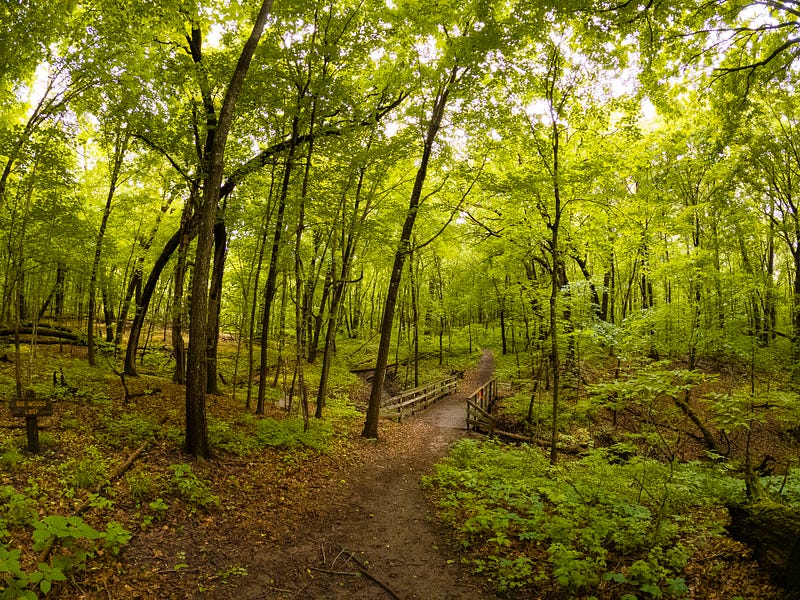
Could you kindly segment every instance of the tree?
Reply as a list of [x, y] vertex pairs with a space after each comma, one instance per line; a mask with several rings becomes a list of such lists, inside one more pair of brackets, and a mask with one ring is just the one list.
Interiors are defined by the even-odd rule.
[[[218, 115], [207, 85], [201, 73], [199, 84], [203, 96], [207, 129], [204, 154], [204, 175], [202, 200], [198, 208], [200, 220], [192, 281], [191, 315], [187, 359], [186, 410], [186, 423], [185, 450], [196, 456], [210, 457], [205, 410], [206, 378], [206, 349], [208, 310], [208, 289], [211, 248], [224, 167], [227, 140], [235, 113], [235, 107], [259, 40], [267, 23], [267, 18], [272, 7], [272, 0], [263, 0], [257, 14], [250, 34], [240, 54], [228, 85]], [[193, 59], [199, 68], [203, 68], [202, 33], [199, 24], [193, 24], [189, 42]]]

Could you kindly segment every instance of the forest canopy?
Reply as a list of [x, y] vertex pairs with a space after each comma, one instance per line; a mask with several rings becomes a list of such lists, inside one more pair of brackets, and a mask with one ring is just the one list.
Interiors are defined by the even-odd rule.
[[[272, 344], [292, 343], [296, 364], [321, 360], [326, 375], [337, 336], [380, 337], [375, 382], [364, 434], [374, 437], [395, 312], [421, 314], [426, 332], [452, 332], [496, 319], [516, 328], [529, 355], [546, 350], [553, 365], [576, 360], [582, 344], [606, 347], [619, 356], [684, 357], [690, 370], [702, 360], [769, 363], [800, 382], [800, 226], [794, 191], [797, 167], [795, 102], [796, 6], [791, 2], [434, 2], [259, 3], [255, 2], [19, 2], [5, 3], [0, 56], [0, 217], [3, 231], [0, 318], [10, 329], [51, 325], [82, 329], [92, 365], [102, 337], [124, 356], [124, 373], [133, 376], [147, 323], [170, 327], [175, 381], [187, 383], [187, 451], [210, 454], [204, 432], [205, 394], [217, 390], [216, 344], [221, 331], [245, 336], [249, 343], [247, 400], [257, 379], [256, 410], [263, 412]], [[325, 374], [313, 394], [321, 408], [327, 386]], [[298, 366], [299, 390], [308, 388]]]

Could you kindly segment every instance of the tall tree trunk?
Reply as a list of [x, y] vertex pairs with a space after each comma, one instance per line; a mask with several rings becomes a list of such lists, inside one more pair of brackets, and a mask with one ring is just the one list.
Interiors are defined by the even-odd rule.
[[[203, 163], [205, 173], [202, 202], [199, 208], [200, 220], [192, 281], [190, 332], [187, 361], [185, 450], [195, 456], [210, 457], [211, 451], [208, 439], [205, 407], [206, 385], [206, 348], [208, 317], [208, 290], [212, 243], [218, 203], [222, 181], [227, 138], [234, 115], [236, 102], [242, 89], [243, 83], [272, 6], [272, 0], [263, 0], [252, 30], [244, 46], [225, 94], [218, 119], [215, 114], [213, 102], [206, 81], [204, 97], [208, 135]], [[202, 66], [202, 42], [199, 26], [194, 25], [188, 42], [196, 65]]]
[[[358, 180], [356, 188], [350, 231], [346, 234], [342, 231], [342, 258], [339, 272], [337, 275], [335, 261], [336, 251], [335, 247], [331, 249], [332, 264], [330, 278], [331, 295], [321, 369], [320, 381], [317, 393], [315, 417], [320, 419], [327, 394], [330, 370], [335, 344], [335, 340], [343, 301], [357, 240], [356, 233], [368, 214], [369, 205], [362, 211], [360, 210], [363, 186], [366, 169], [361, 166], [358, 170]], [[345, 222], [345, 195], [342, 199], [342, 227]]]
[[791, 311], [792, 335], [791, 339], [792, 345], [792, 356], [791, 381], [793, 385], [800, 387], [800, 249], [794, 247], [792, 254], [794, 266], [794, 270]]
[[262, 226], [262, 233], [258, 248], [258, 255], [253, 286], [253, 298], [250, 309], [248, 341], [248, 369], [246, 399], [245, 406], [248, 411], [251, 407], [253, 371], [254, 364], [253, 355], [256, 320], [256, 313], [258, 305], [259, 296], [258, 292], [259, 288], [259, 283], [263, 262], [264, 249], [266, 245], [268, 233], [268, 227], [271, 211], [271, 205], [274, 181], [275, 169], [273, 168], [271, 175], [271, 181], [266, 212]]
[[220, 394], [217, 382], [217, 354], [220, 331], [219, 326], [219, 320], [221, 309], [221, 299], [225, 264], [227, 253], [227, 233], [224, 221], [224, 214], [220, 214], [214, 229], [214, 247], [213, 264], [209, 297], [209, 309], [207, 339], [207, 393], [215, 395]]
[[[418, 278], [416, 272], [415, 257], [412, 249], [409, 259], [409, 274], [410, 280], [413, 336], [412, 340], [413, 346], [413, 351], [414, 387], [418, 387], [419, 385], [419, 303]], [[416, 240], [413, 244], [416, 245]]]
[[63, 263], [59, 260], [56, 272], [55, 295], [55, 314], [56, 322], [60, 323], [64, 315], [64, 303], [66, 275], [66, 268]]
[[114, 317], [113, 306], [110, 299], [110, 295], [108, 291], [108, 284], [106, 283], [102, 288], [101, 292], [102, 296], [103, 309], [106, 335], [106, 342], [110, 344], [114, 342]]
[[291, 142], [287, 155], [278, 203], [275, 227], [268, 271], [264, 294], [264, 301], [262, 317], [262, 329], [260, 339], [260, 352], [259, 383], [256, 413], [264, 415], [267, 380], [269, 328], [272, 305], [277, 289], [277, 272], [283, 226], [283, 221], [296, 148], [296, 143], [298, 135], [299, 119], [296, 115], [292, 122]]
[[92, 367], [96, 365], [94, 334], [96, 310], [96, 287], [102, 252], [103, 241], [108, 221], [111, 211], [112, 203], [116, 190], [122, 165], [127, 149], [129, 135], [120, 128], [116, 133], [115, 137], [109, 187], [98, 233], [96, 240], [94, 257], [90, 273], [89, 284], [87, 340], [88, 362]]
[[184, 297], [187, 268], [187, 258], [192, 238], [187, 218], [188, 212], [184, 211], [179, 233], [180, 240], [178, 246], [178, 251], [174, 274], [173, 298], [171, 320], [171, 337], [175, 363], [172, 381], [178, 384], [185, 384], [186, 370], [186, 351], [183, 333], [183, 322], [185, 310], [185, 301]]
[[429, 164], [434, 142], [443, 119], [451, 87], [456, 81], [458, 72], [457, 67], [452, 67], [448, 78], [440, 87], [436, 95], [424, 142], [424, 148], [413, 186], [399, 244], [395, 253], [381, 324], [379, 348], [364, 428], [362, 432], [362, 437], [378, 438], [378, 421], [391, 342], [393, 320], [405, 261], [411, 249], [411, 240]]

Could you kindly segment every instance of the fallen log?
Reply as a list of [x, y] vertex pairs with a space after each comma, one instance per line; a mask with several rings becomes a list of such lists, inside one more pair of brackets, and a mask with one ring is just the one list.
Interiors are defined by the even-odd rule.
[[728, 507], [731, 523], [727, 528], [728, 533], [734, 538], [748, 544], [753, 550], [756, 558], [761, 566], [776, 584], [784, 588], [788, 593], [790, 598], [800, 599], [800, 511], [767, 498], [763, 498], [740, 505]]
[[0, 329], [0, 338], [5, 337], [11, 337], [18, 333], [21, 335], [35, 335], [38, 337], [45, 337], [56, 338], [70, 341], [79, 344], [85, 344], [85, 340], [83, 340], [75, 333], [62, 329], [58, 329], [40, 326], [36, 328], [30, 327], [21, 327], [17, 330], [10, 328]]

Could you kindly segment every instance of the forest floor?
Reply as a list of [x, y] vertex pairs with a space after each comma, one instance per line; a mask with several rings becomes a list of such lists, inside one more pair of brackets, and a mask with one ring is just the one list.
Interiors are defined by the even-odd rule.
[[[469, 557], [436, 521], [434, 504], [422, 486], [422, 479], [447, 452], [451, 443], [466, 435], [464, 398], [494, 375], [494, 356], [487, 350], [459, 382], [458, 392], [401, 423], [381, 420], [379, 441], [360, 438], [361, 417], [333, 421], [337, 432], [325, 452], [306, 447], [264, 448], [254, 453], [219, 452], [212, 461], [190, 461], [179, 447], [183, 389], [163, 377], [141, 376], [134, 385], [150, 392], [127, 405], [82, 395], [65, 401], [60, 416], [46, 419], [42, 455], [17, 459], [12, 468], [0, 471], [0, 489], [8, 485], [45, 500], [51, 514], [68, 514], [84, 501], [87, 490], [66, 494], [77, 472], [88, 472], [102, 462], [107, 470], [123, 463], [136, 446], [118, 437], [141, 426], [142, 420], [125, 420], [127, 411], [134, 409], [166, 424], [123, 479], [103, 488], [111, 502], [87, 512], [86, 521], [101, 529], [110, 518], [120, 522], [134, 534], [119, 556], [103, 555], [49, 594], [47, 598], [134, 600], [200, 598], [223, 599], [338, 599], [466, 600], [497, 597], [484, 578], [473, 574]], [[779, 598], [780, 593], [769, 585], [747, 546], [722, 536], [715, 543], [697, 549], [686, 571], [692, 598]], [[225, 397], [209, 397], [209, 411], [217, 425], [242, 417], [241, 402]], [[209, 487], [189, 483], [182, 495], [196, 496], [197, 502], [178, 502], [175, 480], [168, 475], [183, 464]], [[20, 427], [5, 412], [0, 415], [0, 450], [20, 444]], [[123, 398], [123, 390], [113, 375], [79, 381], [84, 387], [104, 387], [112, 398]], [[52, 365], [70, 365], [82, 356], [54, 357]], [[31, 540], [11, 537], [12, 545], [25, 548]], [[365, 384], [353, 390], [356, 396], [369, 392]], [[212, 495], [217, 502], [205, 509], [201, 505]], [[137, 501], [133, 488], [145, 489]], [[540, 598], [520, 592], [518, 598]], [[779, 438], [766, 434], [764, 443]], [[366, 398], [354, 397], [359, 406]]]
[[[120, 571], [105, 583], [111, 598], [139, 598], [336, 599], [472, 599], [495, 597], [483, 580], [471, 574], [434, 519], [434, 508], [421, 486], [421, 479], [446, 452], [450, 443], [465, 434], [464, 398], [493, 375], [493, 355], [486, 351], [475, 369], [468, 370], [455, 393], [423, 412], [407, 419], [400, 425], [382, 422], [380, 441], [357, 439], [346, 448], [306, 466], [235, 463], [216, 465], [232, 472], [227, 481], [240, 488], [239, 498], [218, 490], [226, 502], [205, 519], [189, 519], [181, 526], [165, 525], [137, 535], [125, 551]], [[284, 473], [280, 479], [264, 471], [276, 467]]]

